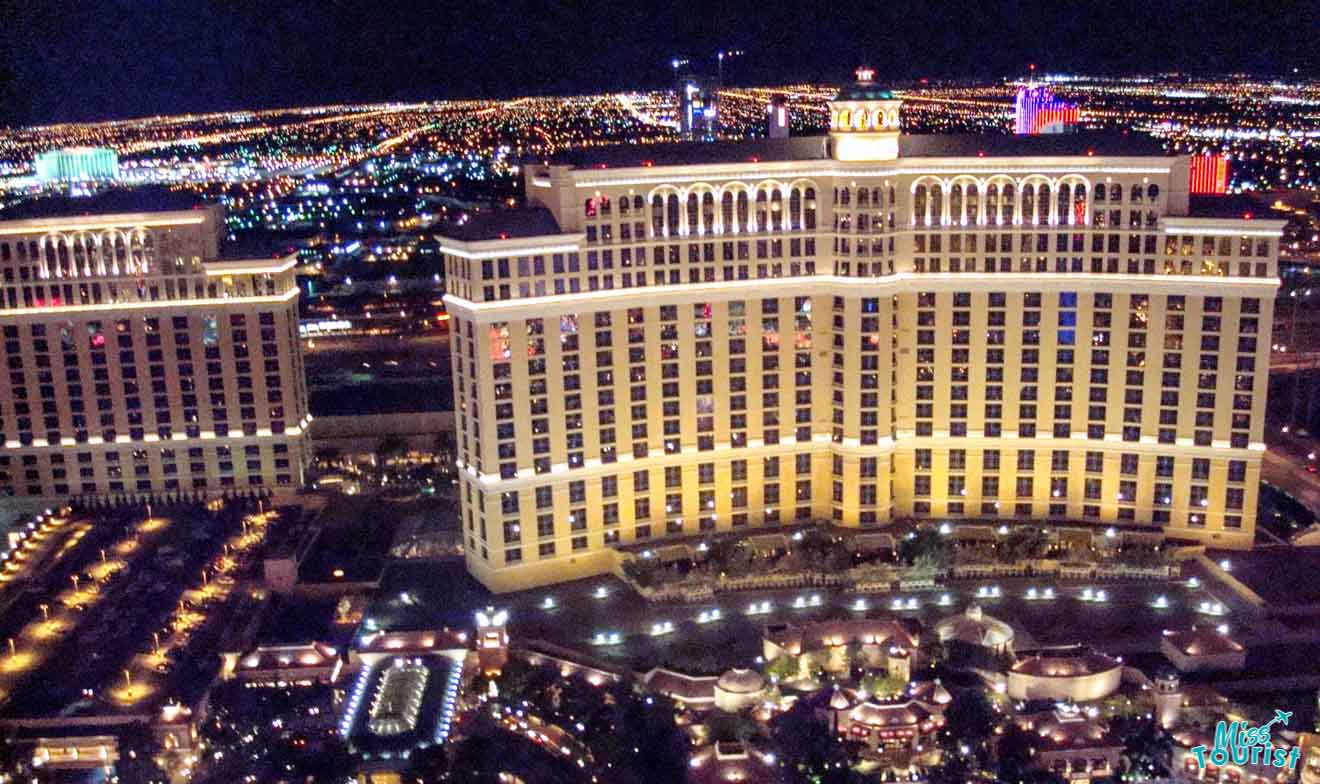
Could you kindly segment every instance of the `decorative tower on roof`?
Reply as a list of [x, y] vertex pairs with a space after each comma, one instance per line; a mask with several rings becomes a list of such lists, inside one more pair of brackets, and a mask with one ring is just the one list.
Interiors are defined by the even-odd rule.
[[1180, 679], [1178, 673], [1170, 668], [1166, 668], [1157, 674], [1154, 680], [1154, 703], [1156, 719], [1160, 726], [1168, 730], [1178, 724], [1181, 712], [1183, 696], [1180, 687]]
[[856, 70], [856, 82], [843, 88], [828, 104], [830, 111], [830, 140], [833, 158], [845, 161], [876, 161], [897, 159], [899, 153], [900, 117], [901, 101], [891, 92], [874, 85], [874, 70], [863, 67]]

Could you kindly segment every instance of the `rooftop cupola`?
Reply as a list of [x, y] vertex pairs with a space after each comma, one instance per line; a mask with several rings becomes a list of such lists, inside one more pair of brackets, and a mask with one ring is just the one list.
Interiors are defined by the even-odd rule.
[[891, 91], [875, 85], [873, 69], [863, 67], [856, 70], [856, 81], [843, 87], [828, 104], [830, 112], [830, 134], [832, 155], [836, 160], [851, 161], [871, 161], [892, 160], [898, 157], [899, 147], [901, 101]]

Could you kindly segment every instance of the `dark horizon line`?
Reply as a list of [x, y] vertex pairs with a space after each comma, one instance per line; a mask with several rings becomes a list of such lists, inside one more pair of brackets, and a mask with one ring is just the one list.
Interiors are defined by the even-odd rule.
[[[16, 125], [0, 124], [0, 132], [18, 132], [63, 125], [94, 125], [104, 123], [135, 122], [192, 115], [206, 115], [239, 112], [294, 111], [333, 106], [377, 106], [395, 103], [433, 103], [530, 98], [571, 98], [627, 92], [653, 92], [673, 88], [669, 81], [642, 86], [599, 88], [577, 93], [566, 93], [550, 89], [539, 91], [492, 90], [480, 95], [444, 95], [436, 97], [416, 97], [416, 91], [406, 91], [411, 97], [375, 98], [347, 98], [302, 104], [233, 106], [203, 109], [188, 109], [165, 113], [139, 114], [128, 116], [105, 116], [95, 119], [54, 120]], [[882, 80], [901, 90], [914, 86], [979, 85], [987, 86], [1035, 77], [1041, 79], [1051, 76], [1076, 77], [1081, 80], [1112, 80], [1142, 78], [1173, 78], [1196, 79], [1239, 77], [1287, 79], [1300, 83], [1315, 82], [1315, 77], [1294, 72], [1237, 70], [1231, 71], [1198, 71], [1187, 69], [1160, 71], [1099, 70], [1080, 72], [1042, 71], [992, 77], [974, 76], [938, 76]], [[748, 88], [771, 88], [792, 85], [830, 86], [844, 82], [804, 79], [768, 83], [726, 79], [725, 86]], [[702, 78], [711, 78], [710, 74], [696, 74]]]

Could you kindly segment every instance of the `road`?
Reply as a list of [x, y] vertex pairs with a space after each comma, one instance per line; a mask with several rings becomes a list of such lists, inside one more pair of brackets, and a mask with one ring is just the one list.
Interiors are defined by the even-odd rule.
[[1308, 473], [1305, 469], [1303, 460], [1294, 455], [1279, 451], [1275, 446], [1263, 454], [1261, 475], [1263, 480], [1295, 499], [1313, 513], [1320, 517], [1320, 475]]

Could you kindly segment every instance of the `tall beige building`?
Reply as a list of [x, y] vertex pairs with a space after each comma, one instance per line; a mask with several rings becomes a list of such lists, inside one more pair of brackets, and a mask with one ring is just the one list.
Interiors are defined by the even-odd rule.
[[[294, 259], [219, 260], [219, 240], [224, 224], [220, 208], [47, 217], [0, 220], [0, 324], [5, 366], [0, 382], [0, 496], [14, 511], [73, 498], [161, 497], [269, 491], [278, 495], [292, 494], [303, 482], [309, 418], [298, 324]], [[116, 199], [88, 202], [91, 209]]]
[[1172, 537], [1243, 549], [1252, 543], [1263, 438], [1269, 342], [1281, 221], [1255, 219], [1189, 198], [1189, 161], [1127, 136], [966, 137], [900, 135], [898, 99], [868, 83], [858, 83], [832, 101], [829, 137], [731, 144], [634, 146], [590, 151], [524, 171], [528, 209], [475, 218], [445, 241], [463, 522], [470, 572], [495, 591], [518, 589], [607, 571], [618, 547], [717, 532], [762, 530], [808, 519], [870, 530], [906, 518], [1013, 522], [1051, 520], [1161, 529]]

